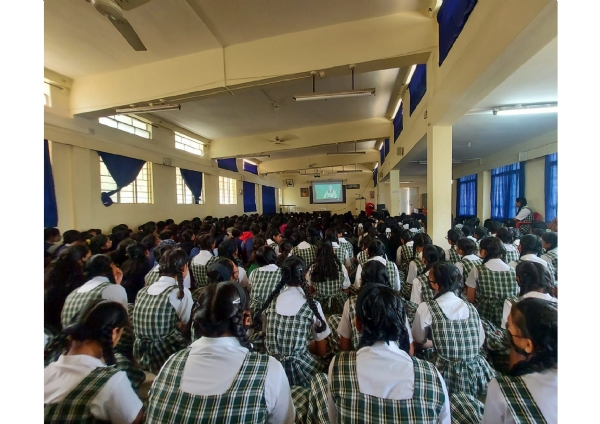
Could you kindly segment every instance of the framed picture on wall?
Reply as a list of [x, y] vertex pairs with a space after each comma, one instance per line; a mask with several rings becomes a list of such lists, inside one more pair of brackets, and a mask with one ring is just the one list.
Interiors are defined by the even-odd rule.
[[286, 179], [286, 187], [293, 187], [294, 185], [294, 183], [293, 179]]
[[370, 191], [370, 199], [374, 199], [375, 197], [375, 191]]
[[302, 188], [300, 189], [301, 197], [309, 197], [309, 188]]
[[346, 187], [348, 189], [360, 189], [360, 184], [347, 184]]

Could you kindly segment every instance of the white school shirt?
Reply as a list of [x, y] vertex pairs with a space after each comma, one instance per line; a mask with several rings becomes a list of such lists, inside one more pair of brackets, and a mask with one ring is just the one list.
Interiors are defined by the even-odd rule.
[[467, 236], [466, 238], [470, 239], [477, 243], [478, 243], [478, 241], [475, 237], [471, 236]]
[[[545, 254], [541, 256], [541, 259], [545, 260], [547, 263], [552, 264], [552, 261], [550, 257], [546, 254]], [[558, 255], [558, 247], [554, 247], [556, 248], [552, 249], [549, 251], [547, 252], [552, 252]]]
[[516, 220], [520, 221], [526, 218], [532, 211], [526, 206], [524, 206], [519, 213], [515, 216], [514, 220]]
[[275, 250], [276, 255], [279, 255], [279, 248], [278, 244], [274, 242], [270, 237], [268, 240], [267, 238], [267, 245]]
[[[446, 317], [450, 320], [457, 320], [468, 319], [470, 315], [469, 307], [463, 300], [450, 291], [435, 299]], [[415, 340], [419, 343], [427, 342], [428, 330], [432, 325], [433, 319], [427, 303], [421, 303], [417, 309], [412, 327], [412, 333]], [[479, 347], [483, 345], [485, 339], [485, 335], [483, 327], [480, 321], [479, 336]]]
[[[414, 281], [414, 280], [417, 276], [418, 271], [416, 263], [412, 260], [409, 263], [408, 272], [406, 281]], [[422, 252], [416, 253], [418, 258], [422, 259]]]
[[[418, 278], [415, 278], [412, 283], [411, 299], [410, 300], [418, 305], [422, 303], [423, 302], [422, 295], [422, 287], [421, 283]], [[428, 271], [423, 274], [428, 277], [429, 275], [429, 271]]]
[[[295, 286], [286, 286], [281, 292], [277, 298], [276, 303], [276, 311], [279, 315], [288, 316], [296, 315], [300, 309], [306, 302], [305, 294], [301, 287]], [[331, 330], [328, 325], [328, 324], [319, 302], [315, 300], [315, 303], [320, 316], [324, 319], [326, 328], [323, 332], [319, 333], [316, 332], [316, 326], [317, 320], [316, 316], [313, 316], [313, 325], [311, 330], [313, 340], [318, 341], [324, 340], [331, 334]], [[263, 329], [266, 333], [267, 321], [265, 314], [263, 314]]]
[[[466, 259], [472, 261], [480, 260], [481, 258], [478, 256], [474, 254], [470, 254], [472, 255], [466, 255], [462, 257], [462, 259]], [[455, 265], [459, 270], [461, 275], [461, 277], [464, 271], [464, 267], [462, 263], [463, 262], [456, 262]]]
[[[483, 264], [492, 271], [509, 271], [511, 267], [500, 259], [490, 259], [487, 263]], [[477, 267], [473, 267], [467, 278], [466, 283], [467, 286], [476, 289], [479, 276], [478, 275], [478, 271]]]
[[[532, 291], [525, 294], [522, 298], [530, 298], [530, 297], [542, 299], [550, 301], [557, 302], [557, 299], [550, 295], [551, 294], [536, 292], [537, 291]], [[505, 326], [513, 304], [507, 298], [504, 302], [503, 311], [503, 315], [501, 323], [501, 328], [505, 329]]]
[[[341, 266], [344, 277], [344, 279], [342, 285], [342, 289], [347, 289], [350, 285], [351, 283], [349, 277], [348, 272], [345, 266]], [[312, 270], [314, 269], [314, 265], [311, 265], [311, 266], [306, 274], [306, 278], [308, 286], [313, 286], [311, 279]]]
[[[344, 252], [344, 263], [346, 267], [351, 267], [351, 259], [347, 251], [345, 249]], [[339, 243], [335, 242], [333, 242], [331, 243], [333, 248], [340, 248]]]
[[[344, 305], [343, 311], [340, 322], [338, 325], [337, 332], [339, 335], [347, 339], [352, 340], [353, 332], [355, 328], [352, 324], [350, 319], [349, 310], [349, 300], [347, 300]], [[409, 337], [410, 344], [415, 340], [413, 338], [409, 321], [407, 316], [405, 324]]]
[[[402, 246], [401, 246], [399, 247], [398, 247], [396, 255], [396, 263], [398, 267], [401, 267], [402, 266], [402, 262], [401, 257], [402, 257], [401, 253], [402, 249]], [[408, 247], [412, 247], [414, 243], [414, 241], [410, 241], [406, 243], [407, 248]]]
[[[359, 264], [357, 270], [355, 278], [354, 286], [357, 290], [361, 288], [362, 282], [362, 265]], [[394, 290], [399, 291], [401, 287], [401, 283], [399, 273], [397, 269], [396, 265], [392, 263], [394, 267], [396, 267], [396, 277], [394, 281], [390, 281], [391, 285]], [[375, 256], [368, 259], [367, 262], [369, 261], [376, 260], [381, 263], [385, 266], [387, 264], [387, 260], [381, 256]]]
[[176, 314], [182, 322], [187, 322], [189, 321], [193, 304], [192, 294], [188, 288], [184, 288], [184, 295], [183, 299], [177, 299], [178, 291], [173, 289], [178, 287], [177, 281], [174, 278], [166, 276], [161, 276], [158, 281], [157, 281], [148, 287], [148, 294], [155, 296], [160, 294], [169, 289], [169, 287], [173, 287], [168, 299], [176, 312]]
[[204, 250], [202, 250], [193, 258], [192, 263], [199, 265], [206, 266], [209, 260], [214, 257], [210, 251]]
[[[106, 300], [118, 302], [124, 305], [126, 309], [128, 304], [127, 299], [127, 294], [125, 290], [121, 285], [117, 284], [111, 284], [103, 289], [101, 294], [102, 298]], [[98, 276], [93, 278], [87, 282], [77, 289], [77, 293], [86, 293], [94, 289], [101, 284], [105, 282], [111, 282], [107, 277]]]
[[[280, 269], [279, 268], [276, 264], [271, 264], [257, 268], [257, 270], [269, 272], [275, 272]], [[257, 275], [253, 273], [248, 277], [248, 282], [247, 287], [249, 291], [250, 291], [253, 284], [254, 284], [252, 275]]]
[[[180, 389], [184, 392], [199, 396], [211, 396], [225, 393], [233, 384], [248, 352], [235, 337], [202, 337], [191, 344], [191, 348], [182, 373]], [[267, 373], [264, 386], [264, 396], [268, 413], [268, 423], [294, 423], [295, 411], [291, 397], [289, 383], [282, 365], [270, 355], [268, 359]]]
[[[541, 264], [545, 267], [548, 268], [548, 262], [540, 257], [534, 254], [527, 254], [520, 257], [521, 262], [522, 261], [527, 261], [536, 262]], [[516, 266], [519, 264], [515, 261], [509, 262], [509, 266], [516, 269]]]
[[296, 247], [296, 249], [302, 250], [311, 248], [312, 246], [308, 243], [305, 241], [301, 241]]
[[[125, 371], [119, 371], [110, 378], [104, 386], [90, 402], [90, 413], [99, 420], [108, 421], [117, 424], [131, 424], [135, 419], [142, 408], [143, 404], [133, 389]], [[76, 386], [96, 368], [106, 366], [100, 359], [84, 354], [78, 355], [61, 355], [57, 361], [50, 364], [44, 369], [44, 404], [61, 402]]]
[[[558, 382], [557, 369], [550, 369], [539, 373], [532, 373], [521, 376], [526, 386], [545, 419], [548, 424], [554, 424], [558, 423], [558, 392], [557, 388]], [[489, 382], [482, 421], [482, 424], [515, 424], [512, 414], [505, 398], [495, 378]]]
[[[377, 341], [374, 345], [361, 348], [356, 353], [356, 369], [359, 389], [361, 393], [381, 398], [396, 400], [411, 399], [414, 394], [414, 365], [410, 355], [400, 349], [396, 342], [385, 343]], [[337, 410], [331, 392], [332, 373], [336, 357], [330, 363], [328, 374], [328, 413], [331, 423], [337, 423]], [[451, 419], [449, 397], [445, 382], [437, 370], [436, 371], [446, 399], [439, 418], [439, 424], [451, 424]]]
[[504, 243], [505, 250], [508, 252], [518, 252], [518, 250], [516, 246], [512, 244], [510, 244]]

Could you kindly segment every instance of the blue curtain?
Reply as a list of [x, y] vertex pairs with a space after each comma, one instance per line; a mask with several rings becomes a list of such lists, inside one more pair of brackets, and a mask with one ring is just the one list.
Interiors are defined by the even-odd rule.
[[255, 184], [247, 181], [243, 181], [243, 195], [244, 209], [244, 213], [249, 212], [257, 212], [255, 193]]
[[275, 214], [276, 212], [275, 188], [262, 185], [262, 190], [263, 214]]
[[403, 130], [403, 107], [404, 103], [401, 103], [400, 107], [393, 121], [394, 129], [394, 144]]
[[49, 150], [48, 141], [44, 139], [44, 228], [55, 227], [58, 225], [58, 219], [57, 204], [55, 194], [55, 189], [51, 164]]
[[142, 168], [146, 162], [142, 160], [127, 157], [103, 152], [98, 152], [112, 177], [117, 185], [117, 189], [109, 192], [102, 192], [101, 197], [102, 203], [107, 207], [113, 204], [112, 198], [111, 200], [110, 197], [133, 182], [137, 177]]
[[382, 145], [382, 146], [379, 152], [380, 152], [380, 165], [384, 165], [383, 164], [385, 160], [385, 146]]
[[456, 216], [477, 216], [477, 174], [473, 174], [468, 176], [462, 177], [457, 180], [457, 191], [456, 212]]
[[546, 222], [550, 222], [557, 218], [558, 206], [558, 157], [556, 152], [545, 157], [545, 218]]
[[238, 172], [237, 164], [236, 162], [236, 158], [226, 158], [224, 159], [217, 159], [217, 163], [219, 168], [235, 172]]
[[437, 19], [439, 26], [439, 66], [441, 66], [464, 27], [472, 11], [477, 4], [477, 0], [445, 0], [442, 4], [437, 15]]
[[375, 168], [373, 171], [373, 177], [374, 187], [377, 187], [378, 177], [378, 168]]
[[384, 146], [385, 153], [384, 155], [386, 158], [389, 153], [390, 149], [390, 141], [389, 139], [385, 139]]
[[254, 173], [252, 174], [258, 175], [258, 165], [255, 165], [245, 161], [243, 161], [243, 170], [247, 172]]
[[515, 204], [517, 197], [524, 197], [524, 162], [499, 167], [491, 170], [491, 218], [501, 222], [515, 217], [516, 212], [516, 206]]
[[194, 204], [199, 204], [202, 194], [203, 173], [199, 172], [180, 168], [181, 175], [186, 185], [192, 193], [194, 200]]
[[410, 115], [412, 115], [414, 111], [422, 99], [427, 90], [426, 69], [426, 64], [417, 65], [417, 66], [410, 82], [408, 88], [410, 92]]

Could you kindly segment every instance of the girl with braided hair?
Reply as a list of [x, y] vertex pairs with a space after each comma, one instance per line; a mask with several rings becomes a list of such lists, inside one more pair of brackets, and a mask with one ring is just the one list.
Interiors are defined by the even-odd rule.
[[123, 272], [123, 276], [122, 285], [125, 289], [127, 293], [129, 303], [134, 303], [138, 292], [145, 284], [145, 277], [152, 268], [148, 262], [149, 252], [145, 244], [139, 243], [133, 243], [126, 248], [128, 258], [123, 264], [121, 268]]
[[319, 357], [324, 357], [327, 353], [327, 338], [331, 332], [326, 322], [320, 305], [309, 293], [305, 277], [307, 269], [305, 263], [300, 257], [290, 256], [284, 261], [281, 273], [282, 278], [256, 315], [262, 316], [263, 330], [266, 335], [265, 343], [268, 353], [280, 361], [284, 367], [290, 384], [309, 388], [311, 378], [314, 374], [324, 371], [325, 365]]
[[448, 391], [443, 379], [432, 363], [409, 356], [409, 330], [405, 327], [406, 317], [403, 299], [399, 293], [385, 284], [371, 283], [362, 287], [356, 302], [356, 326], [362, 335], [357, 352], [341, 352], [331, 361], [328, 374], [328, 411], [330, 422], [363, 423], [367, 416], [370, 423], [389, 423], [393, 422], [412, 423], [436, 422], [447, 424], [451, 422]]
[[250, 308], [253, 312], [259, 310], [281, 280], [281, 269], [277, 266], [278, 259], [274, 249], [269, 246], [262, 246], [255, 252], [255, 260], [259, 267], [252, 271], [249, 279], [248, 286], [250, 293]]
[[248, 300], [243, 288], [236, 282], [225, 281], [208, 285], [198, 298], [198, 306], [192, 317], [194, 330], [202, 336], [188, 347], [169, 358], [154, 381], [149, 400], [146, 420], [147, 424], [176, 422], [182, 424], [202, 422], [251, 423], [293, 423], [295, 416], [289, 385], [282, 365], [270, 356], [254, 352], [246, 336], [250, 320]]
[[328, 314], [340, 314], [348, 297], [348, 289], [350, 286], [350, 281], [347, 270], [342, 264], [334, 252], [331, 242], [324, 240], [318, 244], [316, 261], [310, 267], [306, 275], [306, 278], [311, 292], [314, 296], [323, 306], [323, 310]]
[[422, 272], [425, 266], [422, 260], [422, 254], [423, 250], [426, 245], [431, 245], [432, 243], [430, 236], [425, 233], [418, 233], [414, 236], [412, 252], [412, 257], [409, 263], [408, 268], [407, 277], [406, 281], [413, 282], [416, 277]]
[[530, 422], [554, 424], [558, 422], [557, 393], [558, 350], [557, 341], [557, 303], [539, 298], [526, 298], [513, 305], [506, 324], [506, 338], [511, 347], [509, 364], [510, 370], [507, 376], [499, 376], [490, 382], [486, 399], [482, 422], [486, 424], [499, 424], [519, 422]]
[[60, 339], [55, 340], [55, 344], [61, 344], [63, 348], [68, 348], [67, 352], [59, 357], [57, 361], [50, 364], [44, 369], [44, 414], [46, 423], [59, 423], [64, 424], [103, 421], [126, 424], [141, 423], [143, 419], [143, 405], [134, 390], [125, 372], [111, 366], [116, 363], [114, 348], [118, 342], [128, 321], [127, 311], [119, 302], [97, 300], [87, 304], [64, 329]]
[[155, 263], [154, 267], [148, 272], [144, 278], [145, 286], [149, 286], [158, 281], [160, 277], [159, 270], [160, 266], [159, 263], [161, 258], [164, 253], [174, 248], [172, 245], [163, 244], [158, 246], [154, 249], [154, 253]]
[[182, 332], [190, 318], [193, 301], [191, 291], [184, 287], [184, 279], [188, 273], [188, 256], [183, 250], [173, 249], [164, 253], [160, 259], [159, 280], [151, 285], [143, 288], [139, 291], [133, 311], [133, 324], [135, 339], [133, 347], [133, 354], [142, 369], [157, 374], [161, 367], [171, 354], [187, 346], [187, 338], [183, 336]]
[[[429, 282], [429, 277], [431, 268], [436, 262], [443, 261], [445, 252], [439, 246], [431, 245], [426, 245], [422, 253], [422, 260], [425, 266], [425, 267], [417, 277], [411, 282], [407, 282], [406, 285], [410, 285], [410, 300], [418, 305], [434, 298], [435, 293], [431, 288]], [[403, 294], [406, 291], [402, 290]]]
[[196, 290], [202, 289], [208, 285], [207, 270], [208, 264], [214, 256], [212, 252], [215, 246], [215, 237], [209, 234], [202, 234], [197, 237], [196, 241], [199, 251], [193, 258], [190, 264], [190, 270], [194, 277], [196, 285]]

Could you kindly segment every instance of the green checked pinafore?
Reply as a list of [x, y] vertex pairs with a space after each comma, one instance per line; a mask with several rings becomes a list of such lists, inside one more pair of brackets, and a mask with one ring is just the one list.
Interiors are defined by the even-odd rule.
[[497, 327], [501, 326], [504, 301], [508, 298], [518, 295], [520, 290], [516, 278], [516, 272], [512, 267], [507, 271], [492, 271], [484, 265], [477, 265], [478, 275], [478, 279], [476, 291], [476, 306], [481, 318], [488, 320]]
[[186, 347], [188, 342], [182, 335], [177, 327], [179, 319], [174, 308], [168, 299], [173, 290], [178, 290], [177, 285], [167, 287], [162, 293], [155, 295], [148, 294], [148, 287], [142, 288], [138, 293], [133, 313], [133, 323], [135, 339], [133, 349], [134, 357], [142, 369], [157, 374], [162, 366], [172, 354]]
[[495, 375], [494, 371], [484, 358], [479, 353], [480, 346], [479, 339], [480, 320], [476, 310], [471, 304], [465, 303], [469, 309], [469, 315], [468, 319], [451, 320], [446, 317], [436, 300], [431, 300], [426, 303], [432, 316], [431, 335], [436, 354], [433, 362], [445, 380], [449, 393], [462, 392], [476, 397], [486, 393], [489, 382]]
[[480, 424], [482, 420], [484, 409], [484, 404], [476, 398], [467, 394], [458, 392], [450, 395], [451, 399], [450, 400], [451, 416], [452, 424]]
[[547, 256], [551, 259], [551, 264], [550, 264], [554, 269], [555, 274], [554, 275], [555, 279], [557, 279], [558, 275], [557, 276], [558, 270], [558, 257], [556, 252], [549, 251], [544, 254]]
[[532, 396], [525, 383], [521, 377], [503, 376], [498, 376], [496, 379], [509, 407], [513, 418], [516, 424], [546, 424], [547, 422]]
[[473, 268], [477, 266], [482, 265], [482, 261], [481, 259], [473, 260], [462, 258], [461, 258], [460, 262], [462, 263], [463, 267], [463, 286], [464, 286], [470, 273]]
[[[518, 250], [511, 250], [505, 249], [506, 251], [506, 263], [510, 263], [514, 261], [518, 261], [520, 257]], [[505, 246], [510, 246], [507, 244], [505, 244]]]
[[365, 250], [360, 251], [357, 256], [357, 261], [359, 265], [364, 266], [364, 265], [368, 260], [367, 251]]
[[[351, 339], [354, 350], [357, 350], [361, 338], [361, 334], [357, 330], [355, 326], [356, 309], [357, 295], [348, 297], [348, 305], [350, 326], [352, 329], [352, 339]], [[339, 344], [339, 336], [337, 333], [337, 329], [340, 323], [342, 318], [342, 314], [333, 314], [327, 320], [333, 336], [334, 335], [335, 341]], [[330, 345], [330, 350], [336, 354], [339, 352], [339, 345], [332, 347]]]
[[189, 267], [195, 281], [195, 288], [192, 294], [193, 300], [197, 300], [202, 292], [208, 284], [207, 270], [212, 258], [206, 263], [208, 264], [202, 265], [197, 263], [191, 262]]
[[421, 283], [421, 292], [422, 302], [426, 302], [431, 301], [435, 297], [436, 293], [434, 290], [432, 290], [429, 284], [429, 279], [428, 275], [424, 274], [422, 274], [417, 277], [419, 282], [420, 285]]
[[106, 384], [118, 371], [115, 367], [97, 367], [87, 376], [62, 400], [58, 402], [44, 405], [44, 422], [47, 424], [72, 424], [102, 423], [91, 414], [91, 402]]
[[[401, 291], [403, 286], [403, 277], [399, 272], [394, 262], [390, 261], [391, 260], [387, 260], [385, 265], [389, 280], [391, 287], [395, 290]], [[398, 278], [400, 282], [400, 287], [397, 287], [395, 282]]]
[[290, 386], [290, 392], [296, 412], [295, 424], [320, 424], [329, 423], [327, 398], [328, 382], [326, 373], [318, 373], [312, 377], [310, 387]]
[[403, 245], [402, 244], [400, 256], [401, 254], [401, 259], [400, 263], [401, 263], [400, 271], [406, 276], [408, 275], [408, 270], [411, 259], [412, 261], [413, 254], [413, 250], [412, 246]]
[[316, 255], [317, 249], [315, 245], [310, 245], [310, 247], [305, 249], [299, 249], [298, 247], [294, 247], [291, 251], [291, 255], [299, 257], [303, 259], [308, 269], [316, 260]]
[[446, 400], [440, 379], [433, 365], [413, 357], [414, 371], [414, 393], [412, 399], [396, 400], [380, 398], [361, 393], [359, 389], [356, 361], [356, 352], [343, 352], [335, 357], [330, 386], [331, 394], [337, 410], [338, 423], [372, 423], [376, 424], [393, 423], [433, 423], [437, 424], [443, 407]]
[[461, 257], [460, 256], [456, 250], [454, 246], [450, 246], [452, 247], [447, 251], [449, 257], [445, 258], [446, 261], [452, 263], [450, 264], [455, 264], [455, 263], [460, 261]]
[[345, 266], [346, 262], [347, 249], [345, 247], [341, 246], [339, 247], [333, 247], [334, 253], [337, 257], [342, 265], [343, 266]]
[[307, 301], [295, 315], [289, 316], [280, 315], [276, 311], [276, 301], [273, 301], [265, 313], [267, 317], [267, 323], [265, 345], [269, 354], [277, 359], [283, 365], [290, 384], [309, 388], [312, 376], [318, 372], [325, 371], [324, 363], [309, 351], [309, 343], [312, 338], [313, 319], [314, 315]]
[[323, 282], [318, 282], [312, 281], [311, 284], [316, 291], [314, 294], [314, 298], [320, 303], [324, 314], [329, 315], [342, 313], [344, 305], [349, 296], [343, 291], [344, 274], [342, 270], [338, 270], [338, 280], [327, 280]]
[[108, 282], [102, 282], [96, 287], [88, 292], [78, 293], [76, 289], [69, 294], [66, 299], [61, 314], [61, 321], [63, 328], [67, 327], [78, 312], [85, 307], [91, 302], [102, 299], [102, 293], [105, 288], [113, 283]]
[[[407, 281], [401, 285], [401, 290], [400, 292], [403, 298], [407, 300], [410, 300], [412, 292], [412, 287], [413, 281]], [[425, 264], [423, 262], [419, 257], [416, 257], [410, 261], [415, 263], [417, 270], [417, 276], [421, 274], [425, 268]], [[408, 265], [407, 267], [407, 277], [408, 275]]]
[[235, 380], [230, 388], [224, 394], [205, 396], [194, 395], [181, 390], [181, 381], [186, 362], [190, 352], [189, 348], [172, 356], [165, 364], [160, 373], [155, 379], [150, 392], [146, 417], [146, 424], [160, 423], [194, 424], [199, 423], [208, 424], [267, 423], [268, 414], [265, 396], [265, 384], [268, 368], [268, 355], [251, 352], [247, 353]]
[[[552, 264], [545, 261], [543, 262], [547, 264], [547, 268], [551, 276], [553, 286], [556, 286], [556, 281], [555, 277], [557, 274], [556, 275], [556, 270]], [[514, 262], [516, 262], [515, 267], [516, 270], [516, 267], [519, 263], [524, 262], [520, 259]]]
[[258, 312], [263, 306], [268, 297], [273, 293], [276, 287], [281, 280], [281, 272], [280, 268], [275, 271], [267, 271], [257, 268], [252, 273], [250, 292], [250, 308], [253, 314]]
[[160, 279], [159, 270], [159, 266], [157, 265], [151, 270], [147, 273], [144, 279], [145, 281], [145, 285], [146, 287], [151, 285], [158, 281]]

